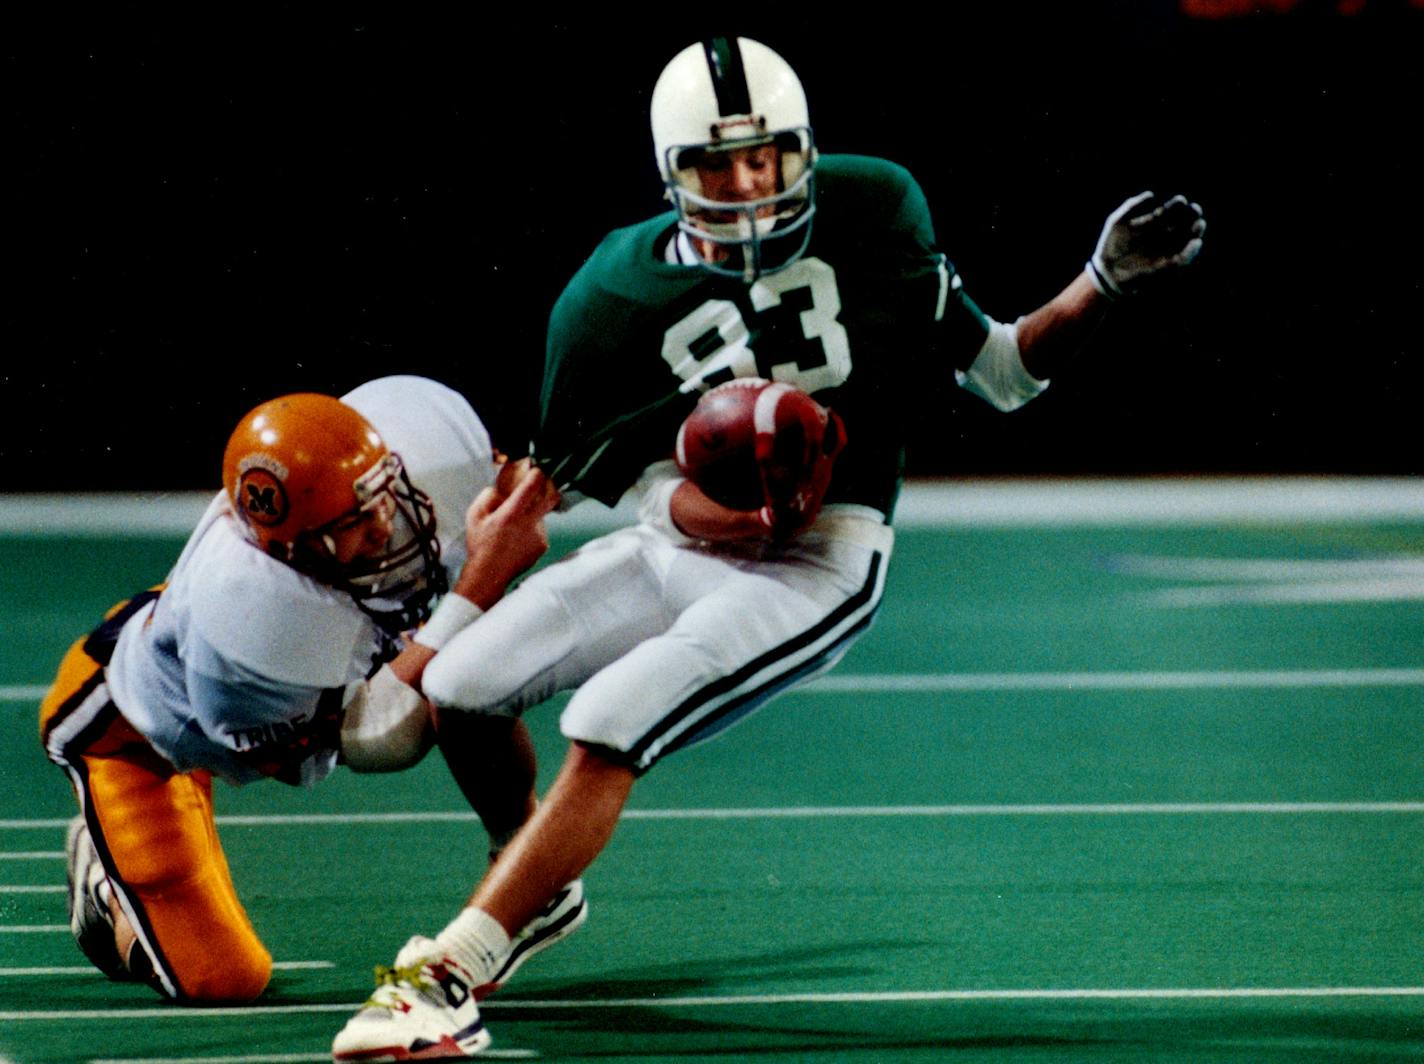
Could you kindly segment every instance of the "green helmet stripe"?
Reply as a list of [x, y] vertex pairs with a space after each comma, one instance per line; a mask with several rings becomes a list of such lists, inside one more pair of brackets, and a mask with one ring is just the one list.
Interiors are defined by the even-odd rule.
[[750, 114], [752, 109], [751, 99], [740, 48], [735, 38], [715, 38], [703, 42], [711, 75], [719, 112], [723, 116]]

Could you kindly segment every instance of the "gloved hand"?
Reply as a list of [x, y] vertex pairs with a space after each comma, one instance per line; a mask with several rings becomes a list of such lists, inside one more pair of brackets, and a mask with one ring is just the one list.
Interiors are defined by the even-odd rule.
[[1165, 270], [1187, 266], [1200, 251], [1206, 226], [1201, 206], [1179, 195], [1164, 200], [1148, 191], [1128, 199], [1108, 217], [1092, 257], [1087, 264], [1088, 274], [1102, 295], [1116, 298], [1133, 291], [1141, 280]]

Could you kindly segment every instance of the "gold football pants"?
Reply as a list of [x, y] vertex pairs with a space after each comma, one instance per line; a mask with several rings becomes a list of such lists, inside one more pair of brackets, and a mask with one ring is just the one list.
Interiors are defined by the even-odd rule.
[[151, 982], [167, 996], [190, 1003], [243, 1002], [255, 1000], [270, 980], [271, 960], [237, 896], [215, 827], [210, 774], [201, 771], [177, 772], [119, 712], [108, 693], [104, 672], [122, 623], [155, 596], [150, 591], [114, 608], [99, 628], [70, 647], [40, 708], [40, 735], [49, 758], [67, 772], [115, 896], [152, 968]]

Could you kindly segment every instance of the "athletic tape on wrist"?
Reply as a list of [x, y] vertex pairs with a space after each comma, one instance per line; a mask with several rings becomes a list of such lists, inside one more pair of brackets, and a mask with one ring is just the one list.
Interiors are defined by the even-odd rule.
[[477, 605], [459, 594], [452, 592], [444, 596], [428, 621], [417, 632], [413, 638], [414, 642], [438, 651], [456, 635], [479, 617], [484, 611]]

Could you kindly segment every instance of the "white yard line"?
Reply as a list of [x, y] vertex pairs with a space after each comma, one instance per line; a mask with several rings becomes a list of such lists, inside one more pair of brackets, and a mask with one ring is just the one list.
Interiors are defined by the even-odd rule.
[[[0, 978], [52, 977], [56, 976], [93, 975], [98, 971], [91, 965], [69, 966], [9, 967], [0, 967]], [[335, 968], [334, 962], [326, 961], [291, 961], [289, 962], [274, 962], [272, 969], [282, 971], [307, 970], [326, 970]]]
[[690, 996], [678, 997], [603, 999], [595, 1001], [565, 1000], [534, 1000], [489, 1002], [481, 1005], [482, 1011], [494, 1012], [500, 1009], [554, 1009], [654, 1007], [715, 1007], [798, 1004], [883, 1004], [928, 1002], [1122, 1000], [1217, 1000], [1267, 998], [1414, 997], [1424, 997], [1424, 986], [1414, 987], [1150, 988], [1021, 989], [960, 989], [917, 991], [815, 992], [761, 995]]
[[[1270, 524], [1288, 521], [1351, 524], [1373, 521], [1424, 521], [1424, 482], [1414, 477], [1220, 477], [960, 479], [912, 479], [904, 485], [894, 522], [899, 528], [1060, 527], [1123, 525], [1172, 526], [1211, 524]], [[208, 492], [132, 492], [128, 493], [0, 495], [0, 534], [58, 534], [84, 536], [186, 536], [213, 496]], [[633, 523], [636, 510], [629, 504], [610, 510], [590, 501], [548, 519], [552, 533], [595, 533]]]
[[[826, 676], [794, 690], [791, 694], [820, 693], [933, 692], [937, 691], [1102, 690], [1308, 688], [1424, 686], [1424, 668], [1373, 668], [1357, 669], [1192, 671], [890, 674], [851, 674]], [[39, 701], [46, 689], [41, 685], [0, 687], [0, 702], [25, 703]]]
[[973, 804], [917, 806], [874, 806], [635, 810], [625, 812], [624, 817], [634, 820], [740, 819], [880, 817], [1096, 816], [1249, 814], [1268, 815], [1372, 814], [1424, 814], [1424, 802], [1402, 802], [1334, 802], [1300, 803], [1226, 802], [1216, 803], [1098, 803], [1001, 805]]
[[67, 892], [67, 888], [64, 884], [18, 885], [0, 884], [0, 894], [57, 894]]
[[1388, 669], [1095, 672], [945, 674], [833, 675], [810, 682], [797, 690], [805, 692], [836, 693], [1051, 690], [1135, 690], [1184, 689], [1315, 688], [1424, 685], [1424, 668], [1394, 668]]
[[61, 851], [27, 851], [25, 852], [0, 852], [0, 861], [7, 860], [65, 860], [66, 854]]
[[[87, 1064], [329, 1064], [332, 1055], [327, 1052], [318, 1054], [306, 1053], [211, 1056], [161, 1057], [129, 1058], [92, 1058]], [[538, 1052], [530, 1049], [486, 1049], [478, 1055], [483, 1059], [510, 1060], [525, 1060], [538, 1058]]]
[[328, 1052], [319, 1054], [305, 1053], [210, 1056], [123, 1058], [98, 1058], [90, 1060], [88, 1064], [329, 1064], [332, 1055]]
[[69, 933], [71, 929], [68, 924], [46, 924], [44, 925], [0, 925], [0, 934], [34, 934]]
[[[0, 968], [0, 976], [14, 977], [31, 976], [83, 975], [96, 973], [96, 969], [89, 965], [77, 965], [73, 966], [23, 967]], [[327, 970], [336, 968], [334, 962], [326, 961], [299, 961], [281, 962], [273, 962], [272, 969], [280, 971], [309, 970]]]
[[[480, 1007], [489, 1014], [519, 1010], [591, 1010], [595, 1009], [770, 1006], [794, 1004], [887, 1004], [943, 1002], [1142, 1000], [1221, 1000], [1319, 998], [1424, 998], [1424, 986], [1310, 986], [1306, 987], [1258, 987], [949, 989], [892, 991], [829, 992], [590, 999], [536, 999], [488, 1001]], [[0, 1022], [89, 1020], [131, 1020], [172, 1019], [190, 1023], [200, 1018], [251, 1018], [266, 1015], [355, 1012], [359, 1002], [343, 1003], [205, 1008], [198, 1010], [161, 1006], [118, 1009], [0, 1010]]]
[[[1359, 815], [1416, 815], [1424, 812], [1424, 801], [1394, 801], [1272, 802], [1226, 802], [959, 804], [902, 806], [821, 806], [642, 809], [625, 810], [621, 818], [628, 821], [685, 820], [935, 817], [1065, 816], [1308, 815], [1352, 814]], [[235, 815], [216, 817], [218, 825], [252, 827], [373, 825], [403, 823], [466, 823], [478, 820], [474, 812], [413, 811], [377, 813]], [[0, 829], [64, 828], [69, 820], [67, 819], [0, 820]]]
[[41, 700], [48, 689], [46, 685], [2, 685], [0, 689], [0, 703], [37, 703]]
[[91, 965], [72, 966], [9, 967], [0, 968], [0, 978], [20, 978], [43, 977], [97, 975], [99, 971]]

